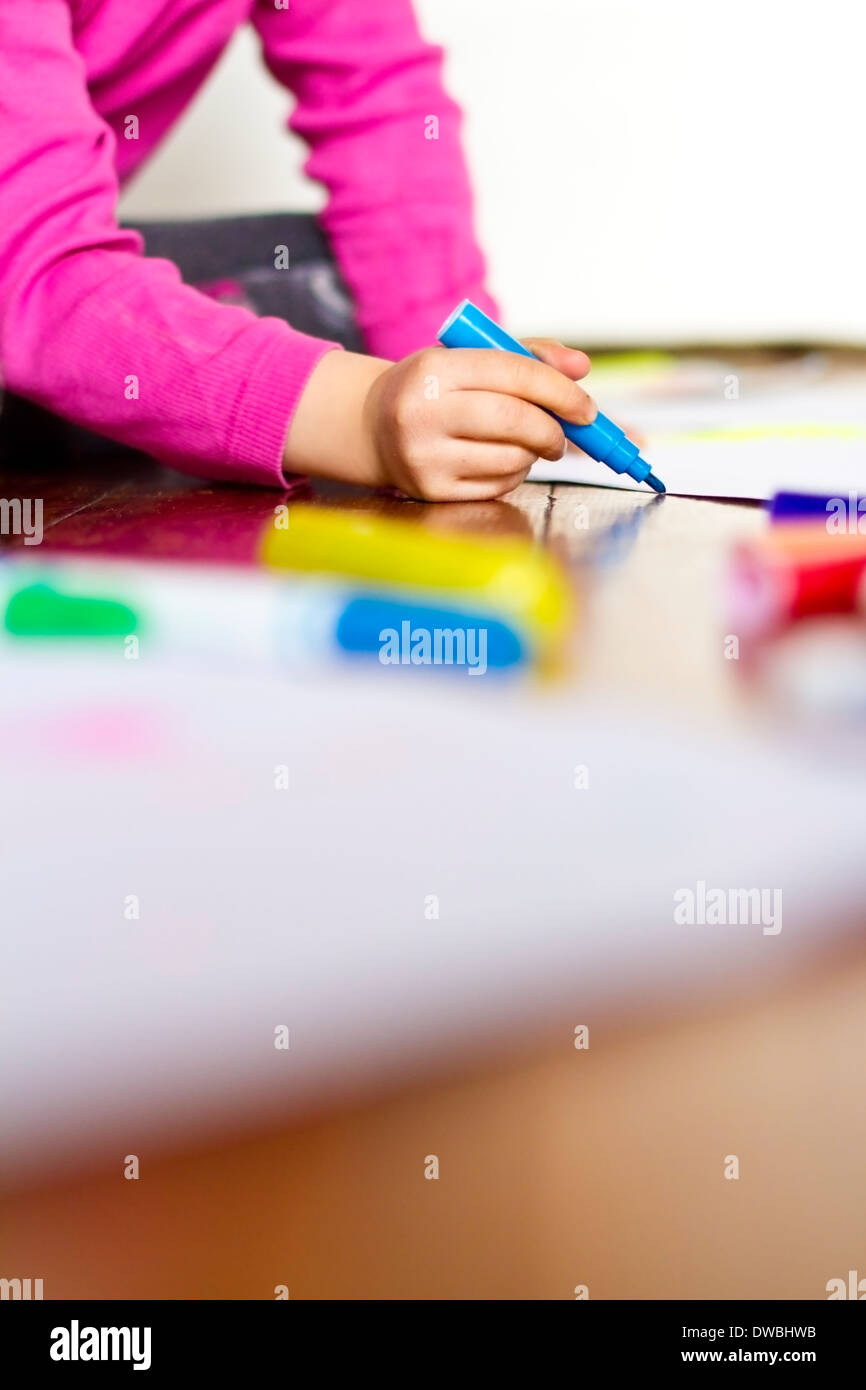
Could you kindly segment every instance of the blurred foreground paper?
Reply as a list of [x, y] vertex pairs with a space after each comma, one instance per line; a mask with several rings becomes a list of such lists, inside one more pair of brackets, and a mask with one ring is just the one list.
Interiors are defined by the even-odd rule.
[[[296, 1115], [382, 1084], [405, 1083], [500, 1039], [511, 1045], [563, 1021], [565, 1047], [574, 1022], [602, 1019], [609, 1010], [777, 983], [782, 973], [813, 958], [857, 922], [866, 891], [862, 838], [863, 768], [848, 746], [839, 760], [686, 729], [569, 695], [546, 696], [476, 683], [472, 691], [393, 676], [222, 679], [132, 663], [47, 656], [5, 660], [0, 699], [0, 749], [6, 785], [0, 813], [4, 905], [0, 935], [0, 1161], [6, 1182], [167, 1139], [185, 1141], [209, 1125], [236, 1126], [265, 1114]], [[777, 926], [677, 922], [674, 895], [702, 884], [730, 891], [761, 889], [781, 897]], [[588, 769], [589, 785], [575, 782], [575, 763]], [[276, 1029], [287, 1029], [288, 1048], [275, 1047]]]

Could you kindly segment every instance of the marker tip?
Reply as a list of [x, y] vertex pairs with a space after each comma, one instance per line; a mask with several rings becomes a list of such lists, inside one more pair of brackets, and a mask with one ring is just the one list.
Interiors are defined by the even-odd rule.
[[660, 494], [664, 494], [666, 491], [665, 484], [650, 471], [645, 478], [645, 482], [654, 489], [654, 491]]

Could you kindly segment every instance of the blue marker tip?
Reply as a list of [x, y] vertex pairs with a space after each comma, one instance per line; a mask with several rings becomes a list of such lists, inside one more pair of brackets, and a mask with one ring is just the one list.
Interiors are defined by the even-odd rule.
[[[665, 492], [664, 484], [652, 474], [649, 464], [641, 458], [638, 447], [626, 437], [623, 431], [599, 411], [592, 424], [576, 425], [556, 416], [566, 437], [594, 459], [605, 464], [618, 474], [625, 473], [637, 482], [645, 482], [657, 492]], [[439, 331], [438, 341], [447, 348], [495, 348], [530, 357], [532, 353], [504, 330], [469, 300], [465, 300], [454, 309]]]

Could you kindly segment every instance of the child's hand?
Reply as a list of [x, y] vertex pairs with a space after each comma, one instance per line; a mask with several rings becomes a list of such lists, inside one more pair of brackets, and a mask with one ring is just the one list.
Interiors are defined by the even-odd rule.
[[328, 352], [315, 367], [296, 410], [283, 455], [287, 470], [329, 476], [370, 486], [395, 486], [412, 497], [433, 501], [493, 499], [514, 489], [525, 477], [536, 457], [558, 460], [566, 447], [563, 432], [548, 410], [578, 424], [590, 423], [596, 416], [596, 405], [576, 382], [590, 370], [587, 355], [549, 340], [527, 340], [526, 345], [540, 361], [497, 350], [428, 348], [396, 364], [345, 352]]
[[536, 458], [559, 459], [567, 443], [563, 431], [547, 410], [577, 424], [590, 423], [598, 412], [589, 395], [575, 383], [590, 370], [587, 355], [548, 340], [529, 340], [526, 344], [539, 361], [495, 350], [429, 348], [392, 366], [373, 381], [364, 406], [364, 425], [384, 473], [383, 480], [409, 495], [431, 501], [492, 499], [509, 492], [522, 482]]

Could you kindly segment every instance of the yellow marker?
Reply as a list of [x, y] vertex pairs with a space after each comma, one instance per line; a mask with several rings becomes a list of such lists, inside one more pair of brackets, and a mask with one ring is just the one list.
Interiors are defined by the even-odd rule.
[[573, 595], [561, 568], [547, 552], [519, 539], [435, 535], [413, 523], [369, 514], [297, 504], [288, 507], [287, 527], [269, 526], [263, 538], [261, 553], [264, 563], [273, 568], [350, 576], [390, 587], [412, 587], [449, 592], [462, 591], [517, 620], [537, 646], [550, 652], [564, 635], [573, 611]]

